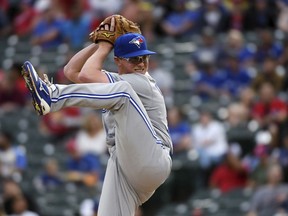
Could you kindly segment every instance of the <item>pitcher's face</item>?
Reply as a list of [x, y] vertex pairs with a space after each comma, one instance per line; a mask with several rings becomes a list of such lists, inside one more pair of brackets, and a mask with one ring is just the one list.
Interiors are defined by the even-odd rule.
[[127, 58], [115, 57], [115, 62], [117, 65], [119, 74], [137, 73], [141, 73], [143, 74], [147, 72], [148, 71], [149, 59], [150, 56], [149, 55], [145, 55], [143, 56], [139, 56]]

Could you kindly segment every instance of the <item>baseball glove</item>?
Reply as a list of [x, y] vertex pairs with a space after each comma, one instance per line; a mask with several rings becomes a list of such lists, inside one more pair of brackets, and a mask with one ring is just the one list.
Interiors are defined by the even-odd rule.
[[127, 33], [137, 33], [141, 34], [141, 32], [140, 28], [138, 24], [131, 21], [120, 15], [114, 15], [107, 17], [96, 29], [89, 34], [89, 38], [95, 43], [97, 43], [100, 41], [105, 41], [110, 42], [113, 46], [115, 41], [119, 36], [120, 36]]

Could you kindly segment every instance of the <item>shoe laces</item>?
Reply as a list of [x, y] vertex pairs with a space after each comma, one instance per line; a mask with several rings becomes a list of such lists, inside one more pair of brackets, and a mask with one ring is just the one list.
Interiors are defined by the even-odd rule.
[[53, 83], [53, 79], [52, 77], [50, 82], [49, 79], [47, 75], [48, 74], [43, 74], [44, 79], [42, 80], [50, 87]]

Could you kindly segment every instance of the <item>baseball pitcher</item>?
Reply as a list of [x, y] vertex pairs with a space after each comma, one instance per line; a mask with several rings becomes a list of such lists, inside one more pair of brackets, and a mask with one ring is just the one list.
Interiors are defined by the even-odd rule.
[[[156, 53], [147, 49], [146, 41], [137, 25], [121, 16], [114, 15], [105, 19], [96, 30], [91, 33], [90, 37], [94, 43], [75, 54], [64, 68], [65, 75], [76, 84], [64, 85], [52, 84], [46, 79], [42, 80], [30, 62], [24, 62], [22, 74], [31, 93], [35, 110], [41, 115], [57, 111], [69, 106], [88, 107], [95, 109], [104, 109], [103, 120], [107, 136], [107, 142], [110, 155], [107, 167], [99, 205], [98, 216], [134, 216], [135, 210], [152, 196], [155, 190], [166, 180], [170, 173], [172, 163], [170, 155], [172, 151], [171, 139], [168, 132], [166, 116], [166, 109], [163, 97], [153, 78], [148, 73], [149, 56]], [[114, 60], [118, 70], [116, 74], [102, 69], [105, 60], [114, 47]]]

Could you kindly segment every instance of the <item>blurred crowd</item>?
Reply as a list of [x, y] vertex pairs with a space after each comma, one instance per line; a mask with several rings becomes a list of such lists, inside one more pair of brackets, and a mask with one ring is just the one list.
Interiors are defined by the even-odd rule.
[[[278, 214], [288, 215], [288, 76], [288, 0], [99, 0], [0, 0], [0, 37], [4, 38], [14, 35], [29, 41], [28, 46], [40, 46], [44, 51], [56, 48], [65, 42], [69, 47], [69, 56], [84, 46], [88, 41], [88, 33], [96, 28], [105, 17], [115, 13], [120, 14], [140, 24], [143, 33], [151, 44], [166, 38], [195, 44], [195, 51], [189, 53], [182, 67], [167, 70], [159, 56], [151, 57], [150, 74], [154, 77], [163, 93], [167, 104], [169, 129], [174, 147], [174, 159], [193, 154], [201, 170], [195, 177], [200, 181], [199, 189], [215, 188], [224, 193], [240, 188], [252, 188], [254, 192], [247, 215], [252, 216], [272, 216]], [[105, 165], [103, 161], [107, 155], [104, 132], [100, 112], [72, 107], [40, 118], [38, 132], [55, 143], [60, 141], [65, 147], [67, 160], [64, 168], [59, 168], [59, 162], [53, 157], [43, 161], [43, 173], [36, 176], [34, 183], [37, 190], [48, 190], [69, 182], [87, 187], [101, 187]], [[30, 216], [41, 215], [31, 194], [21, 190], [19, 183], [28, 169], [27, 157], [29, 153], [25, 146], [15, 143], [15, 137], [1, 127], [0, 140], [0, 208], [0, 215]], [[21, 75], [21, 62], [14, 62], [9, 69], [0, 68], [0, 114], [4, 114], [26, 108], [31, 109], [31, 99]], [[189, 84], [185, 90], [192, 103], [187, 104], [176, 104], [175, 93], [178, 70], [186, 76], [186, 80]], [[62, 67], [52, 73], [56, 83], [70, 83], [63, 75]], [[97, 199], [90, 208], [97, 209]]]
[[242, 32], [254, 31], [265, 28], [272, 29], [280, 29], [287, 33], [288, 28], [286, 11], [288, 7], [286, 0], [205, 0], [111, 0], [107, 1], [93, 0], [65, 0], [61, 1], [53, 0], [1, 0], [0, 5], [0, 14], [1, 18], [0, 27], [0, 35], [4, 36], [6, 35], [15, 34], [20, 37], [30, 37], [30, 41], [32, 45], [40, 45], [45, 48], [49, 48], [57, 46], [64, 42], [68, 42], [71, 47], [76, 49], [82, 47], [87, 38], [87, 34], [98, 26], [103, 19], [112, 14], [120, 14], [137, 23], [140, 24], [143, 33], [148, 40], [151, 41], [160, 36], [167, 36], [176, 38], [183, 37], [188, 37], [192, 35], [201, 33], [205, 27], [210, 27], [216, 33], [224, 33], [231, 29], [236, 29]]

